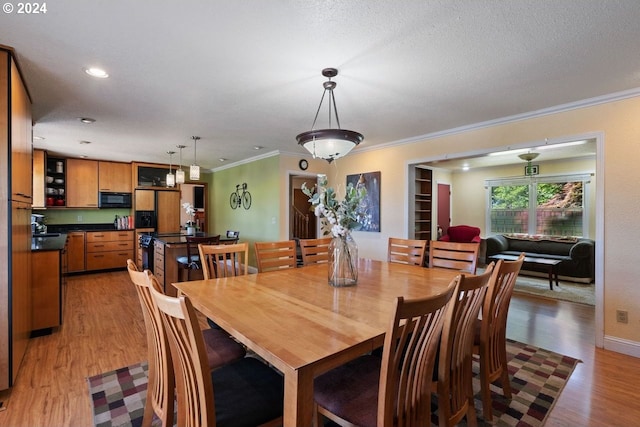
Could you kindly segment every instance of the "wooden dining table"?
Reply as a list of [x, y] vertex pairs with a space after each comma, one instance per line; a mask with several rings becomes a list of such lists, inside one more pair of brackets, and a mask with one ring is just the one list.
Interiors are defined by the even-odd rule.
[[311, 425], [313, 413], [313, 379], [320, 374], [381, 346], [392, 315], [395, 300], [399, 295], [409, 299], [435, 295], [443, 292], [458, 272], [444, 269], [428, 268], [361, 259], [359, 263], [357, 285], [349, 287], [333, 287], [328, 284], [328, 268], [325, 264], [226, 278], [174, 283], [175, 288], [188, 297], [197, 309], [278, 370], [284, 375], [284, 426], [297, 427]]

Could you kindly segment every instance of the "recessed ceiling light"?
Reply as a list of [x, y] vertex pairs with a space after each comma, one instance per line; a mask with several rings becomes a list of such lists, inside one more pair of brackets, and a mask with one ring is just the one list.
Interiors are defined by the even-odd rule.
[[253, 146], [254, 150], [260, 150], [264, 148], [261, 146], [254, 146], [254, 148]]
[[225, 158], [219, 158], [220, 163], [221, 162], [224, 162], [228, 160]]
[[109, 77], [109, 74], [104, 70], [99, 68], [93, 67], [85, 69], [85, 72], [89, 75], [93, 77], [100, 78], [105, 78]]
[[82, 140], [78, 142], [81, 144], [91, 144], [91, 142], [90, 141]]
[[45, 140], [45, 138], [40, 136], [33, 136], [33, 139], [36, 140]]
[[80, 117], [77, 119], [83, 123], [87, 124], [91, 124], [95, 122], [96, 120], [92, 118], [84, 117]]

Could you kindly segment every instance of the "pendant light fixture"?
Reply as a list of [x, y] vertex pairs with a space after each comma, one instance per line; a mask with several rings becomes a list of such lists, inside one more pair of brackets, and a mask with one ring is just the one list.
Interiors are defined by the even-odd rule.
[[519, 155], [518, 157], [522, 160], [526, 161], [528, 163], [525, 167], [525, 176], [529, 176], [536, 175], [539, 173], [538, 165], [532, 165], [531, 162], [536, 159], [540, 154], [536, 152], [529, 152], [525, 153]]
[[[330, 79], [323, 83], [324, 91], [310, 131], [304, 132], [296, 136], [299, 145], [301, 145], [311, 153], [314, 158], [322, 158], [330, 162], [347, 154], [364, 139], [363, 135], [354, 131], [341, 129], [333, 91], [336, 86], [335, 82], [331, 81], [331, 78], [337, 76], [338, 70], [334, 68], [326, 68], [322, 70], [322, 75]], [[329, 128], [314, 130], [318, 116], [322, 106], [323, 101], [328, 91], [329, 93], [328, 99], [329, 109]], [[332, 112], [332, 105], [337, 128], [331, 130]]]
[[176, 152], [172, 151], [166, 151], [168, 152], [166, 153], [170, 155], [170, 163], [169, 172], [166, 176], [166, 186], [169, 187], [174, 187], [176, 183], [176, 178], [174, 174], [172, 172], [172, 155]]
[[197, 141], [201, 138], [198, 136], [191, 136], [194, 141], [194, 162], [190, 167], [190, 180], [199, 180], [200, 178], [200, 168], [197, 164], [197, 153], [196, 149]]
[[182, 169], [182, 149], [185, 148], [185, 145], [176, 145], [179, 150], [179, 158], [180, 162], [179, 165], [179, 169], [177, 169], [175, 174], [176, 180], [176, 184], [183, 184], [185, 181], [185, 173]]

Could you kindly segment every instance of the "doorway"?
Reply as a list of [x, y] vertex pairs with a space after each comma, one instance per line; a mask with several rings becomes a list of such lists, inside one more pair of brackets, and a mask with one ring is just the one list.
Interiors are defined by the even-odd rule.
[[[583, 158], [583, 154], [570, 151], [578, 150], [583, 140], [591, 146], [589, 158], [595, 158], [594, 163], [595, 179], [593, 213], [591, 220], [594, 226], [587, 237], [596, 241], [595, 250], [595, 305], [596, 335], [594, 339], [596, 347], [604, 347], [604, 276], [603, 272], [604, 258], [603, 244], [604, 240], [604, 190], [602, 177], [604, 176], [604, 162], [603, 158], [604, 146], [604, 134], [600, 132], [594, 132], [573, 137], [559, 138], [553, 141], [535, 141], [503, 147], [460, 153], [454, 156], [450, 154], [439, 157], [435, 156], [429, 158], [415, 159], [413, 163], [408, 165], [409, 170], [417, 165], [421, 167], [432, 167], [436, 169], [443, 169], [447, 166], [456, 169], [460, 174], [471, 160], [482, 160], [483, 164], [478, 168], [490, 167], [492, 163], [498, 162], [502, 156], [490, 155], [489, 153], [499, 152], [507, 154], [510, 150], [514, 152], [507, 157], [518, 157], [517, 153], [543, 148], [556, 150], [555, 146], [562, 147], [570, 154], [562, 158], [575, 159]], [[478, 194], [477, 190], [471, 191], [464, 187], [457, 187], [456, 197], [471, 197]], [[517, 174], [523, 174], [520, 163]], [[452, 205], [455, 211], [456, 200], [452, 200]], [[487, 205], [483, 201], [481, 210]], [[466, 206], [463, 202], [460, 206]], [[480, 206], [479, 202], [474, 206]], [[412, 206], [408, 206], [410, 211]]]
[[289, 188], [290, 188], [288, 209], [289, 223], [289, 238], [294, 240], [316, 238], [318, 237], [318, 221], [313, 211], [309, 202], [309, 197], [304, 194], [301, 188], [304, 182], [310, 189], [317, 181], [317, 175], [292, 175], [289, 176]]
[[[186, 183], [180, 185], [181, 194], [180, 201], [181, 208], [184, 203], [189, 203], [193, 205], [195, 210], [194, 220], [199, 231], [204, 233], [208, 232], [207, 223], [207, 201], [207, 183]], [[183, 208], [181, 211], [181, 224], [185, 224], [190, 219]]]

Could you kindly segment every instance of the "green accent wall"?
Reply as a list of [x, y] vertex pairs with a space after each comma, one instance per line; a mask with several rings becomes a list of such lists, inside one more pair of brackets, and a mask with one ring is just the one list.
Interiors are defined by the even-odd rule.
[[[281, 195], [280, 156], [273, 156], [249, 163], [215, 172], [209, 187], [209, 223], [213, 225], [211, 230], [221, 234], [229, 230], [239, 230], [241, 242], [249, 242], [250, 248], [250, 254], [249, 265], [256, 266], [253, 243], [257, 241], [277, 241], [280, 235]], [[251, 193], [252, 203], [249, 211], [242, 208], [232, 209], [230, 205], [230, 195], [236, 188], [236, 184], [247, 183], [247, 190]]]

